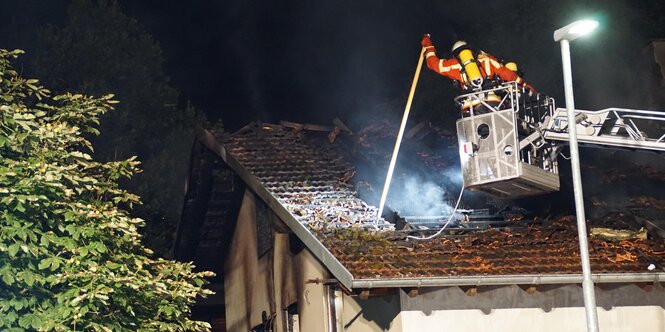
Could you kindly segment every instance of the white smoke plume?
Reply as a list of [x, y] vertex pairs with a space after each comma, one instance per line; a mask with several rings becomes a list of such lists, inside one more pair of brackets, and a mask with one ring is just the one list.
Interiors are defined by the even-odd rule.
[[452, 207], [447, 203], [448, 196], [443, 188], [433, 182], [427, 181], [415, 176], [411, 176], [394, 180], [398, 180], [392, 184], [390, 193], [388, 199], [388, 206], [397, 211], [402, 215], [417, 215], [421, 216], [442, 215], [452, 212]]

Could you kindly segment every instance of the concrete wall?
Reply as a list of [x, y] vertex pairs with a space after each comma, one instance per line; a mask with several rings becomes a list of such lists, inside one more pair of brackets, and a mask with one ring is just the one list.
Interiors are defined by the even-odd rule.
[[[401, 320], [404, 332], [421, 331], [453, 331], [457, 332], [472, 331], [504, 331], [509, 332], [554, 331], [586, 331], [586, 325], [582, 289], [576, 285], [544, 286], [534, 294], [529, 294], [516, 286], [480, 288], [475, 296], [468, 296], [458, 287], [441, 288], [425, 291], [411, 299], [401, 291], [400, 297], [402, 313]], [[665, 331], [665, 291], [660, 286], [647, 293], [632, 283], [611, 289], [596, 288], [598, 310], [600, 330], [604, 332], [656, 332]]]

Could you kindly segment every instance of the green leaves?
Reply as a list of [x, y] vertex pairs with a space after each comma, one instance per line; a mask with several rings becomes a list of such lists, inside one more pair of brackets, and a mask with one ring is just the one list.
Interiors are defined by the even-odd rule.
[[2, 280], [7, 286], [11, 286], [14, 282], [15, 280], [13, 276], [9, 274], [3, 274], [2, 276]]
[[50, 258], [46, 258], [41, 260], [38, 265], [38, 269], [42, 270], [47, 269], [51, 266], [51, 260]]
[[151, 258], [149, 250], [142, 245], [138, 229], [143, 223], [142, 219], [132, 217], [123, 207], [139, 204], [139, 197], [120, 188], [116, 182], [122, 178], [131, 178], [138, 170], [139, 162], [134, 158], [105, 163], [98, 162], [92, 157], [90, 144], [83, 135], [96, 132], [99, 116], [111, 110], [115, 102], [112, 95], [96, 98], [75, 94], [64, 94], [53, 97], [33, 79], [22, 79], [9, 65], [8, 59], [21, 53], [0, 50], [0, 176], [0, 331], [57, 330], [134, 331], [138, 330], [203, 331], [210, 327], [206, 323], [189, 320], [190, 308], [196, 298], [211, 293], [203, 288], [208, 273], [193, 273], [193, 265]]
[[54, 271], [58, 269], [61, 265], [63, 261], [59, 258], [55, 257], [50, 257], [52, 258], [46, 258], [41, 260], [38, 265], [38, 269], [41, 270], [47, 270]]
[[20, 246], [18, 243], [13, 243], [8, 247], [7, 252], [8, 253], [10, 257], [15, 257], [19, 250]]

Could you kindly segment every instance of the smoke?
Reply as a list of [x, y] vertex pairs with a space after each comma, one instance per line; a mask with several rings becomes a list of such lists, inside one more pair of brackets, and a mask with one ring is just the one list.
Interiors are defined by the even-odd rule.
[[389, 195], [387, 205], [402, 215], [440, 215], [450, 213], [452, 209], [451, 205], [446, 202], [447, 195], [445, 189], [435, 183], [421, 178], [417, 176], [399, 177], [392, 185], [392, 189]]
[[442, 176], [443, 176], [446, 181], [447, 182], [460, 187], [463, 185], [463, 179], [461, 171], [462, 170], [458, 167], [450, 167], [441, 171]]

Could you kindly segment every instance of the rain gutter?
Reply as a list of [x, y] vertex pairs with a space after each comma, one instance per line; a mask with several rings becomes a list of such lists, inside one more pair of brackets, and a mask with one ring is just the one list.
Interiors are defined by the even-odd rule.
[[[575, 284], [581, 284], [583, 279], [582, 274], [550, 274], [548, 275], [511, 275], [472, 277], [446, 277], [424, 278], [377, 279], [354, 279], [352, 282], [352, 288], [380, 288], [403, 287], [432, 287], [455, 286], [481, 286], [514, 285]], [[665, 281], [665, 273], [659, 272], [657, 273], [622, 273], [592, 274], [591, 277], [594, 283], [637, 283], [660, 282]]]

